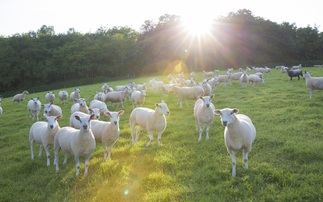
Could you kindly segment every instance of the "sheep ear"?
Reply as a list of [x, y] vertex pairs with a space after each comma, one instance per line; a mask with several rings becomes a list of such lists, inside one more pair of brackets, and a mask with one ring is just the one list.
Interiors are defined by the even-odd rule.
[[313, 72], [311, 71], [309, 72], [307, 73], [309, 73]]
[[214, 98], [214, 94], [213, 93], [210, 97], [212, 100]]
[[110, 112], [108, 111], [103, 113], [105, 114], [105, 115], [109, 117], [110, 116]]
[[80, 121], [80, 117], [77, 115], [75, 115], [76, 120]]
[[60, 120], [61, 119], [63, 115], [58, 115], [56, 118], [56, 120]]
[[233, 111], [232, 112], [236, 114], [237, 113], [240, 111], [237, 109], [233, 109]]
[[86, 101], [90, 98], [86, 98], [86, 99], [83, 100]]
[[47, 116], [45, 113], [44, 115], [43, 115], [46, 122], [48, 121]]
[[119, 111], [119, 115], [122, 115], [124, 112], [124, 110], [120, 110], [122, 111]]
[[161, 103], [165, 103], [163, 99], [161, 102]]
[[221, 114], [221, 111], [217, 109], [213, 111], [214, 114], [219, 115]]
[[204, 100], [202, 96], [201, 96], [198, 98]]
[[100, 112], [104, 110], [104, 108], [102, 108], [99, 110]]
[[157, 107], [160, 105], [157, 103], [154, 105]]
[[33, 100], [33, 98], [30, 99]]
[[93, 113], [93, 112], [92, 108], [88, 108], [89, 111]]
[[89, 119], [89, 122], [91, 120], [95, 120], [94, 116], [96, 115], [92, 114]]
[[40, 98], [41, 97], [36, 98], [39, 100]]

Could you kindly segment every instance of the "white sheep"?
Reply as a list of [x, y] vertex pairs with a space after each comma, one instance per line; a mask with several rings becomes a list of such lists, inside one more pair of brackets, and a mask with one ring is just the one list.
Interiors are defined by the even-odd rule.
[[[153, 81], [157, 80], [154, 78], [153, 78], [149, 81], [149, 85], [152, 90], [152, 85]], [[173, 77], [172, 81], [174, 79]]]
[[155, 93], [156, 95], [158, 91], [161, 90], [162, 90], [162, 88], [164, 84], [164, 82], [162, 81], [158, 81], [154, 80], [152, 83], [152, 90], [156, 92]]
[[38, 118], [41, 107], [41, 102], [39, 101], [39, 97], [37, 98], [31, 98], [27, 104], [27, 108], [29, 112], [29, 118], [31, 118], [31, 114], [33, 116], [32, 119], [33, 121], [35, 117], [35, 113], [37, 113], [37, 121], [39, 121], [39, 118]]
[[232, 73], [229, 73], [229, 75], [220, 75], [216, 78], [218, 78], [218, 85], [219, 87], [221, 82], [225, 82], [225, 86], [226, 86], [229, 80], [233, 75]]
[[13, 98], [13, 99], [12, 103], [13, 105], [16, 100], [20, 105], [22, 103], [25, 98], [26, 94], [29, 94], [29, 92], [25, 90], [26, 91], [22, 91], [24, 92], [20, 94], [16, 94]]
[[173, 84], [169, 86], [169, 91], [173, 91], [177, 96], [179, 101], [180, 101], [180, 108], [182, 108], [183, 102], [184, 99], [186, 102], [187, 107], [188, 105], [187, 100], [194, 100], [194, 102], [199, 99], [200, 96], [204, 96], [204, 92], [203, 88], [199, 86], [191, 87], [180, 87], [174, 86]]
[[96, 95], [94, 96], [94, 100], [98, 100], [104, 102], [106, 98], [106, 94], [105, 94], [102, 92], [97, 92], [96, 90]]
[[123, 102], [126, 98], [129, 95], [134, 91], [128, 87], [126, 87], [124, 91], [118, 91], [110, 92], [106, 94], [106, 98], [105, 102], [106, 104], [109, 100], [111, 103], [111, 105], [114, 109], [113, 103], [115, 102], [119, 102], [118, 106], [117, 104], [117, 109], [121, 103], [123, 108], [124, 108]]
[[29, 135], [29, 140], [31, 147], [31, 158], [33, 161], [34, 157], [34, 142], [40, 144], [39, 155], [40, 158], [42, 153], [42, 148], [44, 148], [46, 152], [47, 156], [47, 166], [51, 165], [50, 164], [50, 156], [49, 147], [54, 146], [54, 138], [56, 134], [60, 128], [58, 123], [57, 121], [61, 119], [62, 115], [56, 116], [47, 116], [45, 113], [44, 116], [45, 121], [39, 121], [33, 124], [30, 130]]
[[145, 100], [146, 92], [145, 90], [140, 90], [142, 91], [135, 90], [137, 91], [133, 91], [133, 93], [131, 95], [131, 99], [133, 106], [134, 109], [134, 105], [135, 103], [137, 108], [139, 103], [141, 108], [141, 106], [142, 106]]
[[248, 76], [249, 82], [249, 86], [251, 81], [252, 84], [253, 82], [252, 86], [253, 88], [256, 82], [258, 87], [258, 82], [262, 82], [260, 83], [264, 84], [264, 79], [261, 78], [256, 75], [250, 75]]
[[282, 76], [283, 74], [287, 74], [287, 71], [288, 67], [286, 67], [282, 66], [281, 69]]
[[247, 86], [248, 78], [249, 78], [247, 74], [247, 72], [243, 72], [243, 73], [240, 78], [240, 85], [241, 83], [243, 88], [244, 87], [244, 83], [246, 88]]
[[204, 75], [205, 78], [210, 77], [214, 76], [213, 75], [213, 72], [207, 72], [203, 71]]
[[45, 96], [46, 103], [54, 103], [55, 97], [54, 92], [48, 92]]
[[215, 74], [216, 72], [218, 76], [219, 73], [219, 70], [214, 70]]
[[195, 71], [191, 72], [190, 76], [192, 77], [190, 78], [195, 78], [195, 72], [193, 72]]
[[193, 87], [197, 85], [196, 84], [194, 80], [196, 79], [194, 78], [189, 78], [189, 79], [185, 81], [185, 86], [189, 87]]
[[[84, 113], [79, 111], [75, 111], [77, 112], [72, 113], [70, 117], [69, 127], [72, 127], [76, 129], [80, 129], [81, 127], [80, 122], [74, 117], [77, 116], [78, 116], [82, 118], [83, 117], [87, 117], [89, 114]], [[89, 111], [92, 113], [90, 114], [95, 116], [93, 116], [93, 120], [99, 120], [101, 111], [103, 111], [103, 107], [102, 109], [94, 108], [95, 109], [89, 108]]]
[[302, 67], [302, 65], [300, 64], [297, 66], [292, 66], [292, 70], [301, 69]]
[[211, 80], [208, 81], [208, 83], [211, 87], [213, 92], [213, 90], [215, 90], [218, 84], [218, 77], [213, 76], [211, 79]]
[[251, 120], [248, 116], [241, 114], [235, 114], [240, 111], [237, 109], [232, 109], [227, 108], [220, 110], [217, 109], [213, 112], [217, 115], [221, 115], [221, 120], [222, 124], [225, 128], [224, 133], [225, 142], [227, 150], [230, 155], [232, 159], [232, 177], [236, 176], [236, 165], [235, 152], [243, 149], [243, 160], [245, 165], [245, 169], [248, 169], [248, 154], [251, 150], [252, 144], [255, 139], [256, 135], [256, 130]]
[[271, 74], [271, 69], [267, 67], [265, 67], [265, 73], [269, 74], [270, 72]]
[[184, 72], [180, 73], [182, 74], [178, 74], [178, 78], [183, 79], [184, 79]]
[[136, 87], [136, 83], [135, 85], [134, 81], [129, 81], [129, 84], [125, 85], [119, 85], [114, 88], [115, 91], [123, 91], [127, 88], [125, 87], [128, 87], [132, 89], [134, 87]]
[[170, 113], [169, 109], [167, 108], [167, 104], [162, 101], [162, 103], [156, 103], [155, 106], [156, 106], [155, 110], [140, 107], [133, 110], [130, 116], [130, 123], [132, 138], [132, 144], [135, 144], [134, 133], [136, 124], [140, 125], [136, 132], [136, 142], [138, 142], [139, 134], [142, 129], [146, 129], [150, 140], [146, 145], [146, 146], [150, 146], [152, 141], [153, 141], [153, 137], [152, 132], [157, 130], [158, 134], [158, 146], [160, 145], [160, 141], [162, 134], [166, 127], [166, 119], [165, 115], [169, 115]]
[[52, 104], [54, 103], [48, 103], [50, 104], [45, 104], [40, 106], [44, 107], [44, 114], [46, 114], [48, 116], [57, 116], [62, 115], [62, 110], [59, 106]]
[[104, 109], [100, 111], [101, 120], [103, 120], [104, 114], [104, 112], [109, 111], [107, 108], [107, 105], [105, 104], [106, 103], [98, 100], [92, 100], [89, 106], [89, 108], [96, 109], [94, 108], [100, 109]]
[[162, 92], [161, 99], [162, 99], [166, 93], [170, 93], [168, 94], [173, 93], [175, 92], [169, 90], [169, 86], [173, 84], [166, 84], [162, 86], [164, 87], [162, 88], [163, 90], [163, 94]]
[[[0, 106], [0, 118], [1, 116], [2, 115], [3, 111], [2, 107]], [[0, 105], [1, 105], [2, 97], [0, 97]]]
[[232, 75], [231, 77], [230, 75], [231, 84], [232, 86], [232, 80], [239, 80], [241, 76], [243, 73], [244, 72], [239, 72], [235, 73], [231, 73]]
[[228, 72], [232, 73], [234, 69], [233, 68], [229, 68], [228, 71]]
[[239, 71], [242, 72], [244, 70], [241, 68], [239, 68]]
[[107, 92], [108, 94], [109, 85], [108, 87], [107, 83], [104, 83], [102, 87], [101, 86], [102, 93], [106, 94]]
[[202, 125], [204, 122], [204, 129], [207, 124], [206, 133], [206, 140], [210, 139], [209, 138], [209, 128], [214, 119], [214, 115], [213, 111], [215, 110], [214, 106], [211, 102], [211, 101], [214, 97], [213, 93], [211, 96], [200, 97], [200, 98], [195, 104], [194, 109], [194, 113], [196, 125], [196, 129], [197, 133], [199, 130], [198, 130], [200, 127], [199, 137], [198, 141], [201, 141], [203, 130]]
[[204, 96], [210, 96], [212, 92], [212, 88], [208, 83], [209, 79], [205, 79], [201, 82], [203, 83], [198, 83], [197, 81], [197, 85], [203, 88], [204, 92]]
[[167, 80], [170, 82], [173, 78], [171, 74], [171, 73], [167, 76]]
[[59, 98], [61, 102], [62, 105], [64, 101], [64, 105], [65, 105], [67, 98], [68, 100], [68, 95], [67, 91], [60, 91], [59, 94]]
[[251, 69], [248, 67], [246, 67], [246, 72], [251, 72]]
[[89, 98], [82, 98], [75, 100], [79, 103], [75, 103], [71, 108], [71, 114], [72, 114], [77, 111], [83, 112], [84, 113], [89, 114], [88, 105], [87, 107], [86, 102]]
[[[96, 142], [101, 143], [103, 147], [104, 151], [104, 161], [105, 161], [107, 157], [107, 153], [108, 153], [108, 159], [110, 159], [112, 147], [118, 139], [120, 135], [119, 124], [119, 116], [123, 114], [125, 112], [122, 110], [118, 112], [110, 112], [108, 111], [104, 113], [106, 116], [110, 118], [110, 122], [106, 122], [95, 120], [91, 121], [91, 126], [92, 132], [95, 138]], [[107, 152], [107, 147], [107, 143], [109, 143], [109, 152]]]
[[321, 90], [323, 90], [323, 77], [311, 77], [310, 74], [312, 71], [308, 72], [305, 71], [303, 77], [304, 78], [306, 79], [306, 86], [309, 88], [310, 92], [310, 100], [312, 97], [312, 93], [314, 89]]
[[142, 90], [147, 90], [147, 86], [146, 83], [141, 84], [143, 85], [139, 84], [138, 83], [135, 89], [139, 91]]
[[61, 148], [65, 153], [65, 158], [63, 164], [65, 166], [68, 156], [69, 155], [73, 155], [76, 163], [77, 172], [76, 170], [76, 176], [79, 176], [79, 171], [80, 167], [79, 158], [85, 155], [85, 176], [88, 172], [88, 166], [89, 160], [96, 146], [95, 139], [91, 130], [91, 126], [90, 122], [93, 118], [94, 115], [88, 115], [87, 117], [83, 117], [75, 116], [75, 117], [80, 123], [82, 129], [75, 129], [71, 127], [64, 127], [59, 130], [56, 134], [54, 140], [55, 159], [56, 171], [59, 171], [58, 161], [59, 159], [59, 152]]
[[78, 98], [79, 100], [80, 98], [80, 88], [73, 88], [76, 90], [70, 94], [70, 98], [71, 102], [72, 105], [76, 103]]

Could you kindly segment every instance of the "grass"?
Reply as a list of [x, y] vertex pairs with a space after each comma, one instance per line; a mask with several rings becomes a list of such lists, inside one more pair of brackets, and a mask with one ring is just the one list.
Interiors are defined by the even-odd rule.
[[[4, 98], [1, 105], [4, 111], [0, 119], [1, 124], [0, 137], [0, 201], [319, 201], [323, 200], [323, 150], [322, 129], [323, 95], [321, 91], [313, 91], [313, 98], [309, 101], [309, 91], [303, 79], [290, 81], [288, 76], [273, 69], [270, 75], [265, 74], [265, 84], [253, 87], [242, 88], [237, 80], [225, 87], [223, 83], [213, 92], [215, 96], [213, 103], [217, 109], [228, 108], [238, 108], [240, 114], [245, 114], [251, 118], [257, 131], [256, 138], [249, 156], [249, 170], [245, 170], [242, 160], [242, 152], [236, 152], [237, 162], [237, 177], [231, 177], [231, 159], [226, 149], [223, 136], [224, 127], [220, 123], [220, 117], [216, 116], [210, 128], [210, 139], [206, 142], [205, 131], [200, 142], [196, 131], [192, 105], [194, 101], [189, 101], [189, 108], [184, 104], [181, 110], [176, 103], [177, 99], [175, 95], [165, 95], [164, 99], [171, 113], [167, 118], [167, 126], [161, 138], [161, 146], [157, 146], [157, 133], [154, 133], [154, 140], [150, 147], [145, 146], [149, 139], [145, 129], [140, 133], [139, 142], [132, 146], [129, 117], [133, 107], [129, 100], [125, 101], [125, 113], [120, 116], [120, 137], [112, 149], [111, 160], [103, 161], [103, 145], [98, 144], [90, 160], [88, 176], [84, 176], [84, 156], [81, 160], [80, 178], [75, 177], [76, 171], [74, 157], [69, 157], [67, 164], [63, 167], [64, 152], [60, 152], [60, 171], [56, 172], [55, 168], [52, 164], [54, 159], [54, 152], [51, 147], [51, 165], [47, 168], [45, 151], [39, 159], [38, 154], [39, 144], [35, 146], [35, 160], [30, 159], [29, 129], [34, 122], [29, 119], [26, 106], [30, 98], [39, 96], [41, 102], [45, 103], [45, 92], [27, 95], [22, 105], [12, 104], [12, 98]], [[61, 105], [58, 100], [59, 90], [55, 90], [56, 102], [63, 109], [63, 117], [59, 122], [61, 127], [68, 126], [71, 106], [70, 100], [66, 105]], [[92, 100], [96, 91], [100, 91], [102, 84], [81, 86], [81, 97], [88, 97]], [[148, 91], [144, 107], [154, 108], [154, 104], [160, 102], [160, 96]], [[323, 68], [302, 68], [306, 70], [313, 70], [311, 76], [319, 76], [323, 74]], [[128, 79], [108, 83], [113, 86], [127, 83]], [[136, 83], [148, 82], [151, 77], [135, 79]], [[197, 73], [197, 80], [201, 82], [202, 74]], [[72, 92], [74, 88], [67, 88], [68, 93]], [[111, 108], [108, 103], [108, 110], [117, 110]], [[166, 79], [166, 75], [157, 79]]]

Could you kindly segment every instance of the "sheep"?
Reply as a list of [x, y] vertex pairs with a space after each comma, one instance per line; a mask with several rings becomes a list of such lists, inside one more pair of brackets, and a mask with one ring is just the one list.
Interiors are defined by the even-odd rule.
[[252, 68], [254, 72], [254, 73], [261, 72], [259, 68], [258, 67], [254, 68], [256, 67], [252, 67]]
[[163, 81], [155, 81], [155, 79], [152, 83], [152, 90], [155, 90], [155, 94], [157, 94], [157, 93], [160, 89], [161, 91], [164, 84]]
[[228, 72], [232, 73], [234, 69], [233, 68], [229, 68], [228, 71]]
[[240, 85], [241, 83], [243, 88], [244, 87], [244, 83], [246, 88], [247, 87], [247, 83], [249, 79], [247, 73], [248, 72], [243, 72], [243, 73], [240, 78]]
[[[1, 106], [0, 105], [0, 116], [0, 118], [3, 112], [3, 110]], [[2, 97], [0, 95], [0, 104], [1, 105]]]
[[129, 87], [126, 87], [124, 91], [120, 91], [110, 92], [106, 94], [106, 98], [105, 102], [106, 104], [109, 100], [111, 103], [111, 105], [114, 109], [113, 103], [115, 102], [119, 102], [119, 103], [116, 108], [118, 108], [121, 102], [123, 109], [124, 107], [123, 102], [126, 98], [127, 96], [133, 92]]
[[23, 104], [22, 103], [25, 98], [26, 94], [29, 94], [29, 92], [25, 90], [26, 91], [24, 91], [20, 94], [16, 94], [13, 98], [13, 99], [12, 103], [13, 105], [16, 100], [19, 104]]
[[246, 67], [246, 72], [251, 72], [251, 69], [248, 67]]
[[102, 87], [101, 86], [102, 93], [106, 94], [107, 92], [108, 94], [108, 90], [110, 87], [106, 84], [108, 83], [104, 83]]
[[71, 108], [71, 114], [72, 114], [77, 111], [83, 112], [84, 113], [89, 114], [88, 106], [86, 105], [86, 101], [90, 98], [79, 98], [81, 99], [77, 99], [77, 102], [79, 103], [75, 103]]
[[215, 90], [218, 84], [218, 77], [213, 76], [211, 79], [211, 80], [208, 81], [208, 83], [211, 87], [213, 92], [213, 90]]
[[171, 81], [173, 78], [171, 74], [171, 72], [167, 77], [168, 81]]
[[164, 86], [163, 84], [162, 90], [163, 88], [163, 92], [161, 96], [161, 99], [163, 99], [164, 95], [167, 93], [174, 93], [174, 92], [169, 90], [169, 86], [173, 84], [165, 84]]
[[219, 87], [221, 82], [225, 82], [225, 86], [226, 86], [229, 80], [233, 75], [231, 72], [229, 75], [220, 75], [216, 78], [218, 78], [218, 85]]
[[32, 126], [29, 133], [29, 140], [31, 147], [31, 160], [35, 159], [34, 158], [34, 144], [35, 142], [39, 144], [40, 144], [39, 157], [41, 157], [42, 152], [42, 148], [44, 148], [46, 152], [47, 156], [47, 166], [51, 165], [50, 164], [50, 156], [49, 147], [54, 146], [54, 138], [56, 134], [60, 128], [58, 123], [57, 121], [61, 119], [62, 115], [56, 116], [47, 116], [45, 113], [44, 116], [45, 121], [43, 121], [35, 122]]
[[[157, 80], [154, 78], [153, 78], [149, 81], [149, 85], [152, 90], [152, 85], [153, 81]], [[173, 80], [173, 79], [172, 78], [172, 80]]]
[[201, 141], [203, 130], [202, 125], [204, 122], [204, 129], [207, 124], [206, 133], [206, 140], [210, 139], [209, 138], [209, 128], [214, 118], [214, 114], [213, 112], [215, 109], [214, 105], [211, 102], [211, 101], [214, 97], [213, 93], [211, 96], [200, 97], [200, 99], [195, 103], [194, 112], [195, 119], [196, 125], [196, 131], [198, 132], [199, 127], [200, 129], [199, 137], [198, 141]]
[[300, 78], [298, 77], [301, 75], [303, 78], [302, 70], [300, 69], [294, 70], [290, 70], [287, 68], [286, 70], [288, 75], [290, 78], [291, 81], [292, 79], [292, 77], [296, 77], [297, 75], [299, 81]]
[[48, 92], [45, 96], [46, 103], [54, 103], [55, 97], [54, 92]]
[[103, 121], [104, 113], [105, 112], [110, 110], [107, 109], [107, 105], [103, 102], [98, 100], [92, 100], [89, 106], [89, 108], [93, 109], [97, 108], [98, 109], [104, 109], [100, 111], [101, 120]]
[[146, 92], [145, 90], [137, 91], [138, 90], [134, 91], [133, 92], [131, 95], [131, 99], [133, 106], [134, 109], [134, 105], [135, 103], [137, 108], [139, 103], [141, 108], [141, 106], [142, 106], [145, 100]]
[[106, 122], [95, 120], [94, 119], [91, 123], [92, 132], [94, 136], [97, 143], [102, 143], [102, 144], [104, 151], [104, 161], [106, 160], [107, 156], [107, 143], [109, 143], [109, 148], [108, 159], [110, 159], [112, 147], [118, 139], [120, 135], [119, 124], [119, 116], [123, 114], [125, 112], [122, 110], [118, 112], [110, 112], [108, 111], [104, 113], [107, 117], [109, 117], [111, 122]]
[[88, 172], [88, 166], [89, 160], [96, 146], [95, 139], [91, 130], [91, 126], [90, 122], [94, 115], [84, 117], [80, 118], [78, 115], [74, 117], [80, 122], [81, 128], [80, 130], [69, 127], [64, 127], [59, 130], [56, 134], [54, 140], [55, 159], [56, 171], [59, 171], [58, 161], [59, 159], [59, 152], [61, 148], [65, 153], [65, 158], [63, 164], [65, 166], [68, 156], [69, 155], [73, 155], [76, 163], [77, 172], [76, 170], [76, 176], [79, 176], [80, 163], [79, 162], [79, 157], [85, 155], [85, 176]]
[[125, 85], [119, 85], [114, 88], [115, 91], [123, 91], [127, 88], [125, 87], [128, 87], [132, 89], [134, 87], [136, 87], [136, 83], [135, 85], [134, 81], [129, 81], [129, 84]]
[[218, 76], [219, 73], [219, 70], [214, 70], [215, 74], [216, 72]]
[[244, 70], [241, 68], [239, 68], [239, 71], [242, 72]]
[[292, 70], [301, 69], [302, 67], [300, 63], [298, 66], [292, 66]]
[[39, 118], [38, 118], [41, 107], [41, 102], [39, 101], [39, 97], [37, 98], [31, 98], [27, 104], [27, 108], [29, 112], [29, 117], [30, 119], [32, 114], [33, 115], [32, 119], [33, 121], [35, 117], [35, 113], [37, 113], [37, 121], [39, 121]]
[[98, 100], [104, 102], [106, 98], [106, 94], [105, 94], [102, 92], [97, 92], [96, 90], [96, 95], [94, 96], [94, 100]]
[[80, 98], [80, 88], [76, 89], [77, 88], [73, 88], [76, 90], [70, 94], [70, 98], [71, 102], [72, 105], [76, 103], [78, 98], [79, 100]]
[[60, 91], [59, 94], [59, 98], [61, 102], [62, 105], [64, 101], [64, 106], [65, 104], [65, 103], [68, 97], [68, 95], [67, 91]]
[[202, 87], [204, 91], [204, 96], [210, 96], [212, 92], [212, 88], [208, 83], [208, 81], [210, 80], [206, 79], [201, 82], [203, 83], [198, 83], [197, 81], [198, 86]]
[[306, 86], [309, 88], [310, 92], [310, 100], [312, 97], [312, 93], [314, 89], [323, 90], [323, 77], [311, 77], [310, 74], [312, 71], [308, 72], [305, 71], [303, 77], [304, 78], [306, 79]]
[[203, 71], [204, 75], [205, 78], [210, 77], [214, 76], [213, 75], [213, 72], [207, 72]]
[[141, 84], [143, 85], [139, 84], [136, 86], [136, 90], [140, 91], [141, 90], [147, 90], [147, 86], [146, 83]]
[[169, 91], [173, 91], [177, 96], [180, 101], [180, 108], [182, 108], [183, 100], [185, 100], [188, 107], [187, 99], [188, 100], [194, 100], [194, 102], [199, 99], [200, 96], [204, 96], [204, 92], [203, 88], [199, 86], [193, 87], [177, 87], [172, 84], [172, 85], [169, 86]]
[[[80, 129], [81, 127], [80, 122], [74, 117], [76, 116], [83, 117], [87, 117], [89, 114], [84, 113], [79, 111], [75, 111], [77, 112], [72, 113], [70, 117], [69, 127], [72, 127], [76, 129]], [[93, 115], [93, 120], [99, 120], [101, 111], [105, 110], [103, 109], [105, 108], [100, 109], [96, 108], [92, 109], [93, 108], [89, 108], [90, 113], [91, 111], [91, 116], [93, 113], [94, 117]]]
[[269, 74], [271, 71], [271, 69], [267, 67], [265, 67], [265, 73]]
[[184, 72], [180, 73], [182, 74], [178, 74], [178, 78], [183, 79], [184, 79]]
[[244, 72], [239, 72], [235, 73], [231, 73], [232, 75], [231, 77], [230, 75], [231, 84], [232, 86], [232, 80], [239, 80], [241, 76], [243, 73]]
[[282, 66], [281, 69], [281, 71], [282, 75], [286, 73], [287, 75], [287, 71], [288, 67], [286, 67]]
[[218, 109], [213, 111], [217, 115], [221, 115], [221, 120], [222, 124], [225, 128], [224, 133], [225, 142], [227, 150], [230, 155], [232, 159], [232, 177], [236, 177], [236, 165], [235, 152], [243, 149], [243, 160], [245, 165], [245, 169], [248, 169], [248, 153], [250, 153], [252, 145], [255, 139], [256, 135], [256, 130], [251, 120], [248, 116], [241, 114], [236, 114], [240, 111], [237, 109], [232, 109], [227, 108], [220, 110]]
[[194, 83], [195, 78], [188, 78], [190, 79], [186, 80], [184, 86], [191, 87], [197, 86], [196, 85], [195, 81]]
[[54, 103], [50, 103], [48, 104], [42, 105], [40, 106], [44, 107], [44, 114], [46, 114], [48, 116], [57, 116], [62, 115], [62, 110], [59, 106], [52, 104]]
[[255, 75], [249, 75], [248, 78], [249, 82], [249, 86], [250, 86], [250, 82], [254, 83], [253, 84], [252, 86], [253, 88], [256, 82], [258, 87], [258, 82], [262, 82], [260, 83], [264, 84], [264, 79], [261, 78]]
[[194, 70], [193, 72], [191, 72], [190, 76], [192, 77], [190, 78], [195, 78], [195, 75], [196, 77]]
[[[166, 127], [166, 119], [165, 115], [169, 115], [170, 113], [166, 103], [162, 100], [162, 103], [156, 103], [155, 106], [156, 106], [155, 110], [154, 110], [147, 108], [140, 107], [133, 110], [130, 115], [130, 123], [132, 138], [132, 144], [135, 144], [135, 140], [137, 142], [138, 142], [139, 134], [142, 129], [146, 129], [150, 140], [146, 145], [147, 147], [150, 146], [153, 139], [152, 132], [157, 130], [158, 134], [158, 146], [160, 145], [160, 141], [162, 134]], [[136, 132], [136, 140], [134, 139], [134, 135], [135, 129], [136, 124], [140, 125]]]

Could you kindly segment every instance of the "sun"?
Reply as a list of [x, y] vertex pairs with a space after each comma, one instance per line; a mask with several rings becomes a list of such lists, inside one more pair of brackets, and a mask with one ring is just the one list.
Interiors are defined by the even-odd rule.
[[191, 34], [200, 36], [205, 34], [209, 32], [211, 28], [212, 22], [212, 20], [207, 18], [192, 16], [191, 17], [187, 17], [183, 18], [183, 23], [185, 31], [186, 30]]

